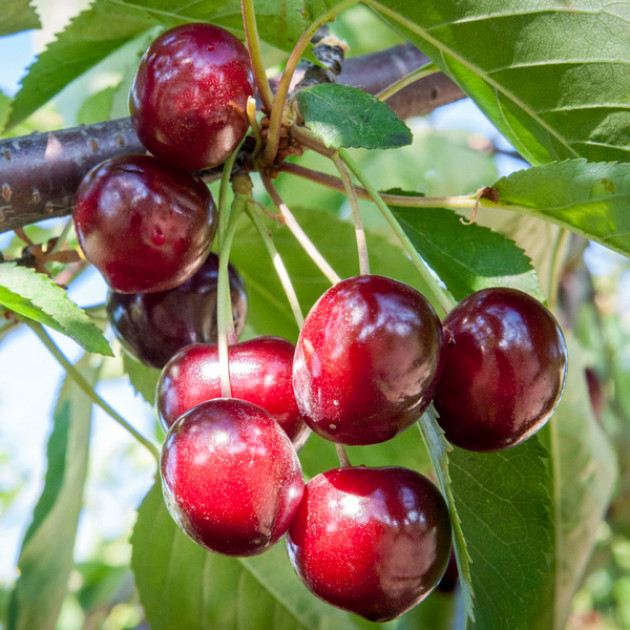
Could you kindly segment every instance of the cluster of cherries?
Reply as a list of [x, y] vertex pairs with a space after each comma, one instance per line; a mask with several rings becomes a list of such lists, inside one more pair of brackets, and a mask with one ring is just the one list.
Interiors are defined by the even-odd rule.
[[[394, 466], [376, 468], [345, 466], [319, 474], [305, 484], [297, 452], [311, 432], [343, 446], [383, 443], [414, 424], [433, 400], [447, 439], [468, 450], [493, 451], [517, 445], [543, 426], [561, 397], [568, 360], [562, 332], [547, 308], [523, 292], [504, 288], [485, 289], [466, 298], [441, 322], [428, 300], [414, 288], [382, 275], [363, 275], [342, 280], [323, 294], [307, 315], [296, 345], [277, 337], [260, 337], [228, 346], [229, 398], [223, 397], [216, 327], [218, 257], [209, 251], [216, 227], [216, 209], [205, 183], [191, 171], [221, 164], [247, 133], [246, 101], [254, 92], [247, 50], [227, 31], [205, 24], [189, 24], [170, 30], [154, 41], [143, 58], [130, 94], [131, 118], [144, 145], [154, 156], [126, 156], [107, 161], [89, 172], [77, 191], [74, 215], [78, 238], [86, 257], [101, 271], [111, 288], [106, 307], [113, 327], [126, 349], [144, 363], [162, 369], [157, 388], [158, 417], [166, 433], [161, 460], [162, 492], [171, 515], [193, 540], [214, 552], [246, 557], [264, 552], [285, 535], [291, 563], [306, 586], [324, 601], [374, 621], [391, 620], [418, 603], [438, 584], [451, 554], [451, 529], [447, 504], [434, 484], [416, 471]], [[242, 280], [233, 267], [229, 274], [235, 332], [242, 332], [248, 306]]]

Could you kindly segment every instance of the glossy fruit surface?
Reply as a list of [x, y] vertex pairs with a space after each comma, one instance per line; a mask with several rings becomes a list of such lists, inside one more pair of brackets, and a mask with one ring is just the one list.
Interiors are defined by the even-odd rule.
[[290, 559], [299, 577], [312, 592], [330, 604], [355, 613], [375, 622], [382, 622], [395, 618], [422, 600], [439, 582], [449, 559], [451, 544], [451, 531], [448, 510], [442, 495], [429, 480], [415, 471], [398, 467], [373, 468], [350, 467], [335, 469], [316, 476], [307, 484], [301, 506], [288, 531], [287, 544]]
[[81, 182], [74, 199], [74, 220], [79, 242], [87, 259], [98, 268], [111, 288], [116, 291], [126, 293], [165, 291], [184, 282], [201, 266], [209, 251], [217, 226], [217, 213], [211, 193], [201, 179], [192, 174], [169, 168], [151, 156], [125, 155], [102, 162], [90, 171]]
[[[116, 335], [126, 350], [145, 364], [161, 369], [174, 354], [186, 345], [197, 343], [217, 343], [217, 302], [218, 256], [212, 251], [197, 272], [182, 284], [163, 292], [123, 294], [114, 292], [109, 293], [106, 306], [108, 318]], [[247, 299], [243, 280], [231, 263], [228, 268], [234, 324], [237, 337], [241, 332], [246, 321]]]
[[417, 420], [430, 401], [441, 367], [442, 334], [439, 319], [427, 299], [413, 288], [390, 278], [374, 275], [364, 275], [343, 280], [324, 293], [308, 314], [297, 343], [293, 371], [293, 383], [298, 406], [312, 430], [328, 440], [351, 445], [372, 444], [388, 440]]
[[164, 498], [172, 517], [195, 542], [213, 551], [227, 555], [248, 556], [262, 553], [282, 537], [298, 509], [304, 490], [301, 466], [291, 442], [275, 420], [260, 407], [238, 399], [219, 399], [202, 403], [180, 418], [168, 432], [162, 449], [161, 470]]
[[477, 451], [496, 451], [519, 444], [541, 428], [551, 415], [563, 392], [567, 369], [567, 351], [563, 335], [553, 315], [538, 301], [524, 292], [507, 288], [491, 288], [474, 293], [458, 304], [444, 320], [444, 369], [435, 395], [434, 404], [447, 439], [460, 447]]
[[246, 110], [247, 99], [254, 93], [253, 80], [247, 50], [237, 38], [222, 28], [204, 23], [191, 23], [172, 28], [156, 39], [143, 56], [130, 91], [129, 106], [132, 122], [139, 138], [151, 153], [175, 167], [190, 170], [204, 169], [223, 163], [243, 138], [249, 126]]
[[[292, 386], [292, 368], [294, 349], [293, 343], [279, 337], [263, 336], [229, 346], [228, 351], [230, 380], [232, 396], [258, 405], [267, 411], [279, 423], [297, 448], [302, 445], [308, 433], [308, 428], [298, 410]], [[184, 348], [173, 357], [164, 368], [158, 382], [156, 402], [161, 424], [166, 431], [182, 414], [203, 401], [221, 397], [221, 372], [217, 345], [196, 344]]]

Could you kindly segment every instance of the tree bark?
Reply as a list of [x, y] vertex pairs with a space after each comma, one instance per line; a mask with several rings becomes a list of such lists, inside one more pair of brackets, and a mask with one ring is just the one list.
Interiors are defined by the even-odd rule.
[[[131, 120], [127, 118], [62, 130], [0, 140], [0, 232], [10, 231], [44, 219], [69, 215], [72, 211], [73, 196], [83, 176], [94, 166], [104, 160], [121, 154], [145, 152], [131, 125]], [[358, 87], [370, 93], [376, 93], [426, 63], [428, 59], [409, 43], [375, 53], [346, 60], [338, 80], [342, 84]], [[388, 103], [401, 118], [427, 114], [440, 106], [466, 97], [464, 92], [443, 74], [438, 73], [419, 80], [394, 95]], [[203, 173], [205, 179], [210, 180], [220, 177], [220, 168]]]

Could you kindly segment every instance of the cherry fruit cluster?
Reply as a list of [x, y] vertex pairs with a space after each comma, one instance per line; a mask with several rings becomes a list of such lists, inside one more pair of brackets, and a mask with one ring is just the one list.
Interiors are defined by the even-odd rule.
[[247, 101], [254, 91], [247, 50], [225, 30], [205, 24], [189, 24], [169, 30], [151, 45], [141, 62], [130, 96], [131, 118], [139, 137], [152, 155], [125, 156], [106, 161], [89, 172], [76, 194], [74, 217], [79, 241], [86, 257], [102, 272], [111, 289], [106, 308], [113, 327], [126, 350], [148, 365], [162, 369], [156, 394], [159, 419], [166, 433], [160, 467], [165, 502], [174, 519], [192, 540], [212, 551], [233, 556], [262, 554], [285, 535], [290, 561], [304, 584], [324, 601], [377, 622], [393, 619], [421, 601], [439, 582], [451, 556], [451, 530], [448, 507], [437, 486], [418, 472], [395, 466], [375, 468], [345, 465], [305, 481], [297, 453], [311, 432], [340, 446], [376, 444], [389, 440], [415, 423], [433, 401], [446, 438], [462, 448], [490, 452], [518, 445], [544, 425], [562, 396], [567, 366], [566, 346], [558, 324], [543, 304], [516, 289], [490, 288], [467, 297], [441, 322], [429, 301], [414, 288], [382, 275], [361, 275], [340, 281], [322, 295], [307, 316], [295, 346], [284, 338], [264, 336], [237, 343], [248, 307], [242, 279], [233, 267], [229, 273], [235, 336], [224, 358], [218, 350], [216, 323], [218, 258], [209, 252], [216, 228], [217, 212], [210, 191], [194, 171], [223, 163], [248, 131]]

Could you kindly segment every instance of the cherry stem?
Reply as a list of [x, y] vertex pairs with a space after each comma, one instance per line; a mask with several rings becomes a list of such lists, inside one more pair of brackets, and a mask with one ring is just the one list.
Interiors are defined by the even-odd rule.
[[158, 447], [141, 434], [96, 393], [94, 389], [74, 365], [69, 361], [46, 332], [41, 324], [30, 320], [23, 320], [38, 337], [57, 361], [64, 369], [77, 385], [80, 389], [90, 400], [104, 411], [114, 420], [125, 429], [140, 443], [149, 451], [159, 465], [160, 459], [160, 455]]
[[264, 143], [260, 127], [256, 115], [256, 100], [252, 97], [248, 97], [246, 109], [249, 123], [254, 133], [256, 141], [255, 148], [252, 154], [253, 156], [257, 156], [263, 148]]
[[359, 274], [368, 276], [370, 272], [368, 251], [365, 232], [359, 207], [357, 194], [349, 173], [337, 152], [332, 159], [340, 174], [351, 206], [356, 237], [359, 261]]
[[266, 164], [272, 164], [277, 152], [285, 105], [293, 75], [302, 56], [310, 43], [312, 38], [320, 27], [333, 19], [345, 9], [359, 2], [359, 0], [344, 0], [318, 17], [302, 34], [293, 48], [277, 86], [271, 109], [269, 131], [262, 161]]
[[268, 252], [280, 281], [294, 316], [297, 325], [300, 330], [303, 326], [304, 318], [293, 284], [282, 259], [260, 215], [260, 211], [257, 205], [253, 203], [249, 203], [247, 207], [247, 213], [255, 227], [259, 233]]
[[219, 251], [222, 248], [230, 216], [230, 209], [227, 202], [227, 194], [230, 187], [230, 180], [234, 164], [241, 147], [242, 141], [239, 145], [228, 158], [224, 164], [220, 184], [218, 204], [218, 230], [217, 239]]
[[344, 148], [339, 150], [339, 155], [345, 164], [365, 188], [399, 239], [403, 247], [410, 257], [442, 308], [445, 312], [449, 312], [457, 303], [448, 290], [441, 285], [433, 271], [425, 262], [419, 254], [387, 205]]
[[427, 76], [440, 72], [440, 70], [435, 63], [428, 63], [399, 79], [382, 90], [375, 95], [380, 100], [385, 101], [405, 87]]
[[261, 178], [264, 185], [274, 204], [280, 213], [285, 223], [305, 251], [316, 265], [333, 285], [339, 282], [341, 279], [319, 251], [303, 230], [287, 206], [282, 200], [276, 188], [270, 178], [261, 174]]
[[344, 445], [336, 443], [335, 446], [336, 446], [337, 454], [341, 467], [352, 467], [352, 463], [351, 463], [346, 449]]
[[241, 9], [246, 40], [247, 41], [251, 67], [253, 72], [256, 85], [265, 109], [270, 112], [273, 101], [273, 94], [266, 74], [265, 67], [262, 57], [260, 40], [257, 28], [254, 3], [254, 0], [241, 0]]

